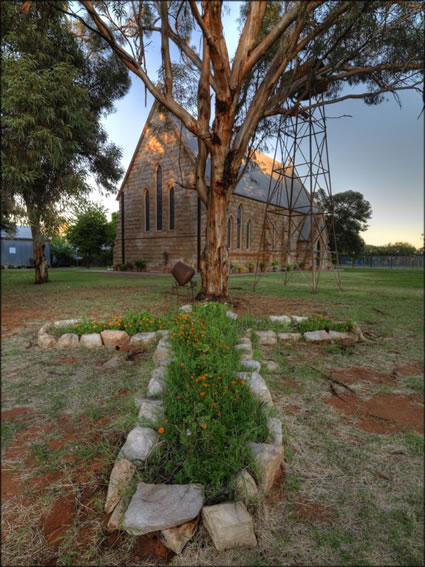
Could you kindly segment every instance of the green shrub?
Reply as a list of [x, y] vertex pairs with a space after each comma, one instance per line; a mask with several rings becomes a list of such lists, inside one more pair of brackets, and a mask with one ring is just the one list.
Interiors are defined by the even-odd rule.
[[139, 259], [135, 261], [134, 264], [136, 267], [137, 268], [145, 269], [144, 268], [146, 267], [146, 263], [143, 259]]
[[354, 331], [354, 326], [352, 320], [350, 319], [344, 322], [338, 322], [334, 321], [327, 317], [320, 315], [312, 315], [306, 320], [300, 322], [297, 326], [298, 331], [302, 333], [312, 331], [321, 330], [325, 330], [327, 331], [332, 330], [342, 332], [350, 332]]

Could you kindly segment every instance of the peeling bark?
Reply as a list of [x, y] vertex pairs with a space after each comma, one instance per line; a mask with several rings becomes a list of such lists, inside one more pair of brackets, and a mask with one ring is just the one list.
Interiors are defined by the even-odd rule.
[[33, 241], [33, 250], [35, 273], [35, 284], [42, 284], [48, 282], [48, 266], [46, 258], [44, 252], [44, 241], [40, 226], [38, 223], [35, 222], [31, 224], [32, 237]]

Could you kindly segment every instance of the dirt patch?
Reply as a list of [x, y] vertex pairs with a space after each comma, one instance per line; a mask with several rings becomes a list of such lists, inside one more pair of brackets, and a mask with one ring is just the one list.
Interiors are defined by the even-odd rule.
[[423, 400], [419, 396], [409, 395], [390, 394], [388, 393], [378, 394], [365, 401], [355, 394], [351, 393], [344, 393], [337, 397], [327, 398], [323, 401], [342, 411], [347, 415], [360, 418], [356, 423], [357, 427], [367, 432], [381, 434], [391, 434], [399, 432], [414, 431], [424, 434], [424, 409]]
[[295, 415], [297, 414], [301, 411], [299, 407], [291, 404], [287, 405], [286, 404], [283, 408], [283, 412], [290, 415]]
[[72, 357], [64, 357], [66, 358], [61, 358], [57, 361], [61, 364], [73, 364], [79, 362], [80, 362], [84, 359]]
[[74, 495], [66, 495], [56, 501], [45, 521], [43, 525], [43, 530], [49, 546], [56, 548], [72, 526], [75, 513]]
[[22, 421], [26, 421], [33, 412], [31, 408], [27, 406], [21, 406], [15, 407], [10, 409], [1, 411], [1, 421], [2, 425], [6, 420]]
[[311, 301], [302, 301], [294, 300], [276, 299], [269, 297], [263, 297], [256, 295], [242, 295], [232, 294], [228, 302], [233, 308], [236, 313], [241, 315], [248, 314], [254, 316], [263, 315], [276, 315], [280, 314], [297, 315], [308, 315], [318, 308], [318, 304]]
[[280, 383], [284, 385], [286, 390], [290, 391], [288, 392], [296, 391], [300, 390], [300, 385], [295, 379], [286, 377], [280, 379]]
[[424, 370], [422, 366], [418, 363], [413, 363], [405, 365], [394, 368], [394, 373], [395, 373], [399, 376], [414, 376], [423, 375]]
[[332, 377], [346, 384], [353, 384], [365, 382], [384, 384], [385, 383], [395, 383], [395, 377], [393, 373], [383, 372], [376, 371], [370, 368], [364, 367], [352, 367], [347, 369], [337, 370], [332, 373]]
[[336, 510], [330, 507], [326, 507], [319, 502], [307, 500], [300, 496], [295, 503], [295, 516], [297, 520], [301, 522], [310, 521], [331, 524], [333, 519], [336, 517]]

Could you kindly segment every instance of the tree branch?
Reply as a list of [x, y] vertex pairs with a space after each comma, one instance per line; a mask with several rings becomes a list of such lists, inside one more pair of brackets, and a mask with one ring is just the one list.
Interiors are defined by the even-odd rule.
[[169, 30], [168, 21], [168, 2], [159, 2], [159, 8], [161, 19], [161, 52], [165, 75], [165, 94], [167, 98], [172, 98], [173, 94], [172, 90], [173, 84], [173, 77], [172, 70], [169, 47], [169, 39], [168, 34]]

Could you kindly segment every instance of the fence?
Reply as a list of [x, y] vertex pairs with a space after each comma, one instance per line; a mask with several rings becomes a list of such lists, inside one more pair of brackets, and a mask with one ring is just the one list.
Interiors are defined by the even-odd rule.
[[413, 256], [364, 256], [354, 260], [348, 257], [343, 256], [339, 258], [339, 264], [342, 266], [346, 266], [376, 268], [384, 267], [387, 268], [424, 268], [424, 255], [415, 255]]

